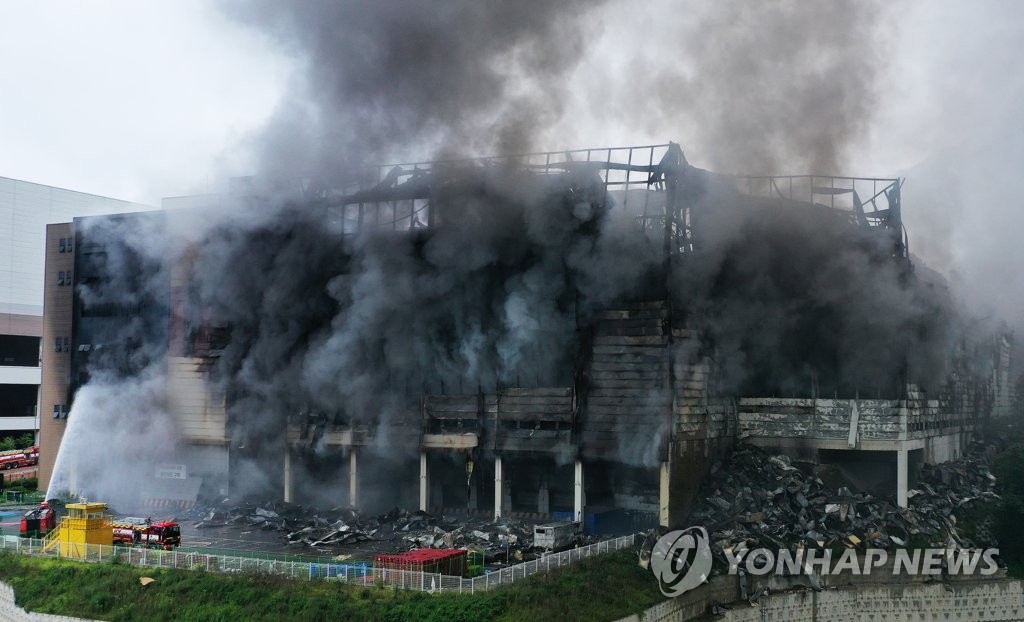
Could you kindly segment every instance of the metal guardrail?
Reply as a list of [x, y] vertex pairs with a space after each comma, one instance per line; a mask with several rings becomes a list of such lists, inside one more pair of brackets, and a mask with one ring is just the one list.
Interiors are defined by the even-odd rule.
[[[563, 567], [607, 553], [635, 547], [636, 535], [629, 535], [547, 555], [541, 558], [506, 567], [477, 577], [468, 578], [431, 573], [385, 569], [365, 562], [347, 563], [324, 563], [274, 560], [209, 554], [177, 550], [167, 551], [152, 549], [90, 544], [78, 544], [79, 555], [67, 558], [87, 562], [117, 561], [131, 566], [205, 571], [231, 574], [266, 573], [308, 580], [338, 580], [360, 585], [397, 588], [429, 592], [452, 591], [471, 593], [513, 583], [535, 574]], [[41, 557], [60, 557], [59, 547], [44, 553], [44, 540], [3, 535], [0, 539], [0, 550]]]
[[3, 492], [0, 498], [0, 505], [5, 504], [31, 504], [36, 505], [40, 503], [44, 500], [45, 496], [44, 492], [34, 491], [25, 491], [9, 490]]
[[281, 553], [266, 551], [251, 551], [228, 549], [220, 549], [213, 547], [195, 547], [183, 546], [175, 550], [182, 552], [206, 555], [238, 557], [242, 558], [257, 559], [265, 561], [279, 561], [309, 563], [316, 563], [328, 565], [349, 564], [355, 565], [362, 564], [368, 564], [372, 565], [372, 561], [366, 559], [348, 558], [340, 558], [328, 555], [304, 555]]

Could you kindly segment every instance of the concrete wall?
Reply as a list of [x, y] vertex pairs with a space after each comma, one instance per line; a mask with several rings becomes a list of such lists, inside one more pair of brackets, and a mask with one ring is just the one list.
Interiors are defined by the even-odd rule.
[[891, 400], [803, 399], [771, 398], [741, 398], [739, 402], [739, 434], [741, 438], [753, 438], [764, 437], [775, 438], [826, 439], [847, 442], [850, 437], [851, 419], [855, 402], [857, 407], [857, 415], [855, 444], [879, 440], [897, 440], [905, 430], [899, 401]]
[[667, 463], [663, 469], [662, 495], [660, 523], [665, 526], [677, 526], [689, 514], [693, 501], [701, 483], [713, 464], [724, 457], [734, 444], [737, 434], [737, 406], [735, 398], [718, 396], [716, 383], [717, 371], [711, 359], [699, 357], [700, 345], [696, 332], [673, 327], [673, 374], [675, 394], [673, 404], [673, 439], [667, 453]]
[[955, 460], [961, 457], [965, 448], [970, 435], [964, 431], [952, 431], [946, 434], [926, 438], [924, 442], [924, 461], [930, 464], [935, 464], [948, 461]]
[[639, 614], [634, 614], [621, 619], [616, 622], [684, 622], [701, 618], [708, 614], [709, 610], [714, 603], [732, 602], [739, 597], [736, 577], [715, 577], [710, 583], [672, 599], [668, 599], [650, 608]]
[[204, 359], [181, 357], [169, 357], [168, 366], [168, 395], [171, 409], [177, 421], [179, 432], [185, 441], [200, 444], [226, 445], [228, 441], [226, 432], [227, 420], [224, 395], [215, 393], [207, 379], [207, 375], [203, 367]]
[[1024, 585], [1019, 581], [1000, 578], [983, 581], [956, 581], [947, 588], [939, 582], [927, 583], [898, 581], [887, 585], [844, 586], [817, 592], [807, 589], [775, 593], [761, 598], [757, 606], [752, 606], [745, 601], [737, 602], [736, 577], [716, 577], [710, 584], [659, 604], [641, 613], [622, 618], [617, 622], [684, 622], [705, 617], [714, 603], [726, 603], [730, 610], [714, 619], [726, 622], [816, 622], [820, 620], [883, 620], [891, 622], [907, 621], [924, 622], [956, 620], [970, 620], [985, 622], [1024, 620]]
[[1024, 592], [1020, 581], [1002, 580], [975, 584], [954, 584], [949, 591], [942, 584], [877, 586], [828, 590], [817, 592], [809, 590], [777, 594], [762, 599], [758, 607], [740, 605], [719, 618], [727, 622], [754, 622], [777, 621], [808, 622], [822, 620], [874, 620], [927, 622], [943, 620], [1007, 621], [1024, 619]]
[[974, 429], [974, 414], [960, 409], [955, 401], [926, 399], [921, 391], [910, 385], [907, 400], [796, 399], [786, 398], [740, 398], [737, 413], [739, 438], [762, 446], [802, 450], [807, 454], [794, 456], [803, 459], [814, 460], [817, 449], [854, 449], [890, 451], [898, 449], [924, 449], [924, 460], [930, 463], [944, 462], [960, 457]]
[[1010, 375], [1012, 360], [1011, 345], [1009, 340], [1006, 336], [1002, 336], [997, 339], [996, 349], [997, 347], [996, 365], [993, 371], [992, 388], [994, 399], [992, 409], [992, 417], [997, 418], [1007, 417], [1014, 414], [1014, 405], [1017, 399], [1015, 387]]

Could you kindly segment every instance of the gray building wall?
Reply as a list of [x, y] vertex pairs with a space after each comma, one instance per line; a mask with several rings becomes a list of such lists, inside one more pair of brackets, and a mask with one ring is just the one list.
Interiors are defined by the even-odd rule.
[[46, 225], [70, 221], [77, 217], [102, 214], [144, 211], [155, 209], [151, 206], [13, 179], [0, 177], [0, 313], [36, 316], [43, 315], [43, 270], [44, 266]]

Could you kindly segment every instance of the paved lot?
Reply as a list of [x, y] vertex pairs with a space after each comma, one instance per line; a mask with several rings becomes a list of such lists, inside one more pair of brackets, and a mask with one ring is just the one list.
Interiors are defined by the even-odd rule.
[[4, 535], [13, 535], [19, 533], [20, 529], [20, 519], [29, 508], [25, 507], [23, 508], [7, 508], [0, 510], [0, 532]]
[[194, 528], [188, 519], [180, 520], [182, 535], [182, 546], [186, 548], [194, 548], [219, 551], [226, 555], [235, 554], [243, 556], [249, 553], [270, 553], [315, 558], [350, 556], [344, 558], [359, 561], [371, 561], [376, 553], [400, 552], [407, 549], [400, 540], [392, 540], [370, 541], [347, 545], [324, 547], [315, 549], [305, 544], [289, 544], [284, 532], [245, 528], [234, 526]]

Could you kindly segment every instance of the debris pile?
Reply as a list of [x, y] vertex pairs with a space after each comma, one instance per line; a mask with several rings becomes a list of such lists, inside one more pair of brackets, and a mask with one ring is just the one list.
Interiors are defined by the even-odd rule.
[[198, 528], [232, 526], [287, 532], [290, 541], [323, 544], [341, 543], [347, 541], [354, 542], [370, 538], [370, 534], [355, 528], [359, 521], [358, 513], [352, 510], [337, 508], [325, 511], [284, 502], [270, 502], [264, 503], [246, 502], [240, 505], [230, 505], [229, 499], [212, 508], [194, 509], [189, 516], [196, 519], [194, 527]]
[[741, 550], [762, 547], [777, 549], [797, 547], [830, 548], [837, 546], [887, 548], [907, 546], [914, 540], [967, 547], [982, 546], [993, 541], [984, 524], [972, 526], [974, 536], [984, 542], [973, 542], [958, 530], [957, 518], [975, 505], [999, 498], [994, 492], [995, 478], [982, 461], [970, 458], [923, 468], [917, 486], [908, 492], [908, 509], [898, 508], [894, 498], [880, 498], [865, 492], [853, 492], [848, 485], [830, 489], [819, 476], [822, 468], [809, 463], [794, 462], [784, 455], [771, 455], [754, 446], [740, 445], [725, 462], [715, 465], [699, 494], [688, 524], [703, 525], [710, 533], [713, 554], [723, 559], [723, 550]]
[[192, 510], [190, 515], [196, 528], [232, 526], [283, 532], [290, 544], [303, 544], [319, 550], [367, 541], [380, 542], [387, 545], [380, 548], [395, 552], [419, 548], [449, 549], [454, 548], [472, 549], [483, 552], [485, 563], [501, 563], [533, 559], [540, 554], [534, 550], [532, 525], [504, 518], [497, 522], [480, 519], [437, 516], [421, 511], [411, 512], [397, 508], [376, 516], [364, 517], [357, 510], [336, 508], [324, 510], [282, 502], [230, 504], [231, 500], [226, 500], [217, 506]]

